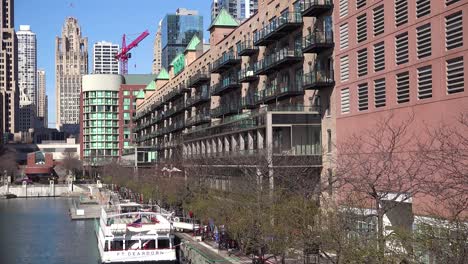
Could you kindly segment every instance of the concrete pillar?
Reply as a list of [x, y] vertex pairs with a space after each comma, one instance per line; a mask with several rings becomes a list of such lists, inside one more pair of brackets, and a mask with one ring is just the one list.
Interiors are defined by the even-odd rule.
[[222, 137], [218, 137], [217, 140], [217, 145], [218, 149], [217, 151], [218, 153], [222, 153], [223, 151]]
[[245, 134], [242, 133], [240, 134], [239, 135], [239, 144], [238, 146], [240, 151], [243, 151], [245, 147], [245, 143], [243, 135]]
[[255, 131], [249, 131], [248, 134], [248, 148], [249, 150], [253, 150], [254, 146], [254, 140], [253, 133], [258, 133]]
[[223, 151], [228, 152], [232, 150], [230, 144], [230, 137], [229, 135], [227, 136], [222, 137], [224, 138], [224, 139], [225, 150]]
[[212, 151], [212, 146], [211, 141], [212, 140], [208, 139], [206, 141], [206, 152], [208, 156], [210, 156]]
[[231, 150], [234, 151], [238, 151], [239, 148], [238, 147], [237, 141], [236, 137], [238, 137], [238, 135], [231, 135]]
[[260, 130], [257, 130], [257, 145], [258, 149], [263, 149], [264, 147], [264, 131], [262, 129], [258, 129]]
[[205, 155], [206, 153], [206, 148], [205, 141], [203, 140], [200, 142], [201, 146], [201, 154]]

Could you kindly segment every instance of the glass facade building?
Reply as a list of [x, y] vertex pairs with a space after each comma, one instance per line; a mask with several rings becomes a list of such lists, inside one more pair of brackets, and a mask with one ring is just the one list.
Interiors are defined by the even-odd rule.
[[103, 75], [98, 74], [94, 75], [84, 75], [83, 80], [82, 105], [82, 112], [83, 158], [86, 163], [98, 165], [102, 161], [108, 161], [114, 159], [118, 159], [120, 146], [119, 133], [119, 93], [120, 85], [124, 82], [123, 77], [116, 75]]
[[192, 11], [183, 9], [179, 9], [175, 14], [167, 14], [162, 21], [161, 30], [161, 43], [162, 51], [161, 58], [162, 66], [167, 69], [172, 60], [179, 54], [184, 52], [186, 47], [189, 43], [194, 35], [197, 35], [199, 39], [203, 40], [203, 16], [198, 15], [198, 11]]

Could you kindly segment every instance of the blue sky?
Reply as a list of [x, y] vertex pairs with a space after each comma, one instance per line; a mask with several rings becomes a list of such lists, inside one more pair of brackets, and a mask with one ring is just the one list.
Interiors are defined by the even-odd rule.
[[[200, 14], [204, 16], [204, 30], [208, 28], [211, 19], [210, 14], [211, 0], [97, 0], [15, 0], [15, 27], [17, 31], [20, 25], [31, 25], [31, 30], [37, 34], [38, 58], [38, 67], [46, 70], [49, 120], [49, 127], [55, 127], [55, 100], [55, 59], [55, 37], [61, 35], [61, 30], [66, 17], [72, 16], [77, 18], [81, 27], [83, 36], [88, 37], [89, 71], [92, 71], [92, 45], [96, 42], [103, 40], [112, 42], [121, 45], [122, 35], [127, 34], [127, 45], [142, 32], [148, 28], [150, 34], [132, 53], [132, 57], [129, 62], [129, 73], [150, 73], [152, 60], [154, 36], [159, 20], [163, 18], [166, 13], [174, 13], [177, 8], [181, 7], [198, 10]], [[204, 31], [204, 38], [208, 40], [208, 32]]]

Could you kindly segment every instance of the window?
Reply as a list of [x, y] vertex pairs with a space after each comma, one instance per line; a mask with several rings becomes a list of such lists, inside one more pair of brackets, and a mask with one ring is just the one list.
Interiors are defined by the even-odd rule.
[[349, 38], [348, 27], [348, 23], [346, 23], [341, 25], [340, 26], [340, 49], [342, 50], [348, 48], [349, 44]]
[[374, 71], [377, 72], [385, 69], [385, 50], [384, 43], [383, 41], [374, 45]]
[[450, 94], [456, 93], [465, 91], [464, 90], [464, 66], [463, 57], [458, 57], [453, 59], [447, 60], [447, 93]]
[[402, 72], [404, 73], [397, 74], [397, 103], [405, 103], [410, 101], [409, 86], [409, 72]]
[[408, 48], [408, 34], [407, 32], [396, 36], [396, 61], [397, 65], [403, 64], [408, 62], [409, 61]]
[[130, 113], [126, 112], [123, 113], [124, 120], [130, 120]]
[[417, 51], [418, 59], [421, 59], [425, 57], [431, 56], [431, 25], [430, 23], [425, 25], [424, 25], [417, 28]]
[[368, 83], [358, 84], [358, 107], [359, 111], [363, 111], [368, 109]]
[[124, 96], [129, 96], [130, 94], [131, 93], [127, 90], [123, 91], [123, 93]]
[[364, 7], [366, 4], [366, 0], [357, 0], [356, 5], [357, 9]]
[[430, 0], [417, 0], [416, 3], [416, 10], [417, 18], [419, 18], [426, 15], [430, 14], [431, 11]]
[[332, 146], [331, 129], [327, 129], [327, 149], [328, 153], [331, 153], [332, 151]]
[[340, 18], [348, 15], [348, 1], [350, 0], [340, 0], [339, 5], [339, 12]]
[[408, 5], [407, 0], [395, 0], [395, 13], [396, 25], [397, 27], [408, 22]]
[[358, 75], [359, 77], [367, 75], [368, 71], [368, 62], [367, 49], [363, 49], [359, 51], [358, 52]]
[[382, 5], [373, 10], [373, 24], [374, 36], [384, 33], [384, 6]]
[[446, 49], [448, 50], [463, 46], [463, 30], [462, 11], [458, 12], [450, 15], [445, 18], [446, 34]]
[[345, 114], [350, 112], [350, 95], [349, 88], [345, 88], [341, 90], [341, 113]]
[[348, 55], [347, 55], [340, 58], [340, 71], [341, 81], [347, 81], [349, 78], [349, 59]]
[[419, 67], [417, 71], [418, 73], [418, 99], [424, 99], [431, 98], [432, 96], [432, 69], [431, 65], [420, 68]]
[[357, 18], [357, 37], [358, 43], [361, 42], [366, 41], [367, 39], [367, 17], [365, 13]]
[[455, 3], [461, 0], [445, 0], [445, 2], [447, 6]]
[[385, 78], [383, 78], [374, 81], [374, 103], [376, 108], [382, 107], [386, 106], [386, 89]]

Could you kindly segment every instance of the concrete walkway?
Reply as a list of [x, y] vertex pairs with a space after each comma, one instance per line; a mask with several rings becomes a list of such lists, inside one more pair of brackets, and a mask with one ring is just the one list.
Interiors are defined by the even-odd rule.
[[251, 264], [252, 260], [247, 257], [242, 255], [228, 254], [227, 250], [219, 250], [216, 243], [212, 242], [202, 242], [196, 241], [194, 237], [190, 234], [184, 233], [175, 233], [181, 240], [181, 249], [186, 259], [185, 263], [199, 264], [210, 263], [218, 263], [247, 264]]

